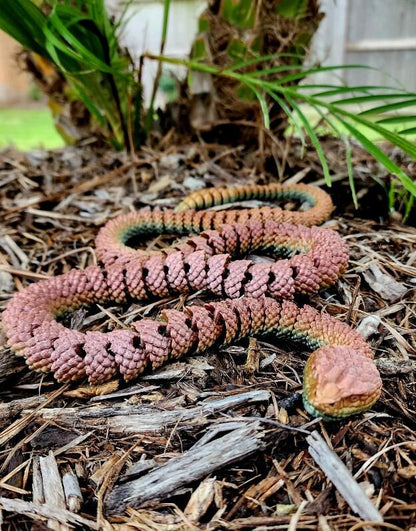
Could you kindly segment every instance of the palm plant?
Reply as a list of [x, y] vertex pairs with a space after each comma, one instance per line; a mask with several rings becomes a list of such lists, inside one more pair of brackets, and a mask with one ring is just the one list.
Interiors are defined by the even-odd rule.
[[[346, 86], [341, 83], [323, 85], [310, 82], [311, 76], [324, 72], [338, 73], [340, 69], [368, 68], [360, 65], [321, 67], [309, 67], [305, 65], [309, 45], [322, 17], [317, 0], [210, 0], [206, 9], [199, 19], [199, 32], [194, 41], [190, 60], [180, 60], [162, 56], [157, 57], [148, 55], [151, 59], [186, 66], [189, 72], [188, 81], [192, 93], [202, 92], [209, 86], [211, 93], [208, 98], [204, 95], [198, 103], [199, 113], [196, 120], [192, 121], [192, 99], [190, 105], [191, 127], [206, 129], [217, 124], [238, 124], [239, 141], [253, 142], [253, 132], [259, 136], [259, 142], [263, 137], [262, 132], [266, 130], [273, 143], [277, 146], [282, 134], [287, 132], [289, 123], [292, 131], [297, 133], [304, 145], [307, 136], [315, 148], [321, 163], [326, 183], [331, 186], [330, 170], [319, 137], [319, 132], [330, 132], [343, 139], [346, 147], [346, 165], [354, 201], [357, 206], [351, 155], [351, 139], [362, 145], [392, 176], [390, 187], [386, 188], [390, 209], [394, 210], [397, 200], [404, 204], [404, 218], [408, 217], [416, 196], [416, 184], [380, 147], [376, 138], [389, 141], [414, 159], [416, 155], [416, 147], [407, 135], [416, 134], [416, 115], [411, 111], [416, 102], [416, 94], [399, 88], [384, 86]], [[311, 112], [320, 118], [317, 125], [311, 118]], [[203, 83], [194, 83], [195, 78], [203, 75]]]
[[[350, 86], [331, 84], [326, 85], [306, 83], [296, 85], [292, 82], [307, 80], [309, 76], [326, 71], [334, 71], [345, 68], [368, 68], [360, 65], [320, 67], [309, 67], [297, 64], [281, 65], [269, 68], [261, 68], [262, 62], [270, 61], [270, 56], [261, 56], [246, 60], [236, 62], [227, 69], [203, 62], [164, 57], [148, 56], [153, 59], [187, 67], [190, 71], [202, 72], [220, 79], [231, 79], [243, 86], [255, 96], [263, 117], [263, 126], [270, 130], [271, 125], [270, 110], [278, 103], [304, 143], [307, 136], [317, 151], [327, 185], [331, 186], [331, 176], [327, 161], [315, 126], [312, 124], [304, 105], [316, 112], [328, 130], [344, 140], [347, 148], [347, 167], [354, 200], [357, 204], [355, 192], [353, 173], [350, 157], [351, 148], [350, 143], [351, 138], [363, 146], [395, 179], [388, 193], [390, 208], [394, 208], [395, 197], [399, 194], [406, 204], [404, 217], [408, 216], [416, 198], [416, 183], [382, 150], [377, 141], [372, 139], [375, 135], [395, 145], [412, 158], [416, 158], [416, 144], [405, 137], [416, 134], [416, 115], [410, 111], [416, 103], [416, 94], [402, 89], [386, 86]], [[391, 130], [389, 126], [404, 123], [409, 124], [397, 132]], [[352, 105], [365, 105], [365, 109], [359, 112], [348, 109]], [[391, 114], [404, 109], [411, 112], [397, 115]], [[246, 70], [254, 65], [261, 67], [259, 69]]]
[[[79, 0], [52, 1], [45, 5], [45, 9], [40, 9], [30, 0], [2, 0], [0, 12], [0, 28], [13, 37], [27, 50], [31, 52], [30, 63], [39, 69], [51, 64], [67, 83], [65, 90], [67, 99], [82, 101], [91, 115], [95, 124], [92, 128], [98, 130], [102, 134], [117, 148], [125, 148], [131, 149], [139, 144], [141, 139], [141, 130], [138, 126], [141, 107], [141, 90], [131, 66], [131, 60], [127, 52], [120, 50], [117, 34], [120, 25], [111, 21], [105, 9], [104, 0], [90, 0], [86, 2]], [[56, 108], [56, 100], [51, 107]]]
[[[296, 71], [304, 62], [313, 36], [324, 14], [320, 12], [318, 0], [281, 0], [277, 1], [241, 0], [210, 0], [206, 9], [199, 18], [198, 34], [194, 41], [191, 55], [192, 61], [205, 62], [227, 70], [245, 61], [245, 66], [238, 69], [242, 72], [273, 69], [275, 77], [279, 77], [279, 70], [285, 73], [284, 67], [289, 67]], [[215, 118], [224, 122], [240, 121], [240, 131], [244, 130], [244, 138], [252, 137], [253, 127], [241, 128], [241, 123], [255, 122], [259, 114], [259, 108], [253, 90], [247, 90], [247, 85], [234, 78], [213, 75], [211, 79], [213, 94], [209, 103], [215, 107]], [[287, 120], [279, 104], [274, 104], [268, 108], [269, 122], [274, 135], [282, 135], [287, 126]], [[259, 63], [249, 61], [263, 56], [263, 61]], [[296, 85], [299, 81], [294, 78], [291, 84]], [[198, 88], [193, 86], [193, 92], [198, 92]]]

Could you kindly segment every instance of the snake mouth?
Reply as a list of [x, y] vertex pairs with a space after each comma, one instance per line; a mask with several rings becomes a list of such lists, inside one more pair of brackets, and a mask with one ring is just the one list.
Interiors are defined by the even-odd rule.
[[362, 352], [349, 346], [328, 345], [318, 349], [311, 354], [306, 363], [304, 374], [304, 383], [303, 400], [305, 408], [311, 415], [321, 417], [325, 420], [335, 420], [359, 413], [371, 407], [380, 396], [382, 384], [380, 376], [373, 360]]

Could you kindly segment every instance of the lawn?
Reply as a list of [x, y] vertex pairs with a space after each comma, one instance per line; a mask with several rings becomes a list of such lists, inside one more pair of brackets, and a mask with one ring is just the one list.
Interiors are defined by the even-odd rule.
[[0, 108], [0, 149], [11, 145], [21, 150], [28, 150], [42, 148], [56, 148], [64, 145], [63, 140], [55, 130], [52, 116], [50, 110], [46, 108], [11, 108]]

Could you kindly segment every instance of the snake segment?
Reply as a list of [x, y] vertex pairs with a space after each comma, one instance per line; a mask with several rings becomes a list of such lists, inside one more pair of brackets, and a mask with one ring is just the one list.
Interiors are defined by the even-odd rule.
[[[332, 418], [346, 416], [368, 408], [380, 395], [381, 383], [371, 349], [360, 335], [330, 316], [321, 314], [309, 306], [298, 307], [291, 299], [297, 294], [310, 294], [335, 282], [347, 267], [348, 249], [336, 232], [320, 228], [291, 225], [285, 221], [315, 224], [322, 221], [333, 210], [329, 197], [320, 190], [304, 185], [285, 187], [277, 185], [272, 187], [246, 187], [197, 192], [180, 204], [178, 211], [143, 210], [115, 218], [100, 231], [96, 239], [97, 255], [102, 264], [70, 272], [31, 285], [13, 297], [3, 315], [9, 345], [18, 354], [25, 355], [28, 366], [35, 370], [52, 371], [58, 381], [76, 380], [88, 376], [90, 383], [101, 383], [121, 373], [126, 382], [138, 377], [147, 367], [154, 369], [166, 361], [191, 353], [199, 353], [215, 345], [226, 344], [248, 335], [270, 334], [298, 342], [313, 350], [305, 366], [304, 404], [311, 414]], [[223, 299], [203, 306], [188, 306], [183, 311], [163, 310], [159, 320], [144, 319], [133, 324], [131, 329], [107, 332], [89, 331], [85, 333], [65, 327], [56, 317], [82, 306], [115, 301], [121, 303], [196, 291], [206, 290]], [[314, 205], [308, 212], [293, 212], [272, 208], [215, 212], [199, 212], [194, 209], [252, 197], [268, 198], [275, 197], [306, 200]], [[128, 246], [129, 239], [140, 234], [154, 232], [188, 233], [203, 231], [199, 234], [162, 251], [137, 251]], [[278, 261], [256, 263], [247, 259], [231, 259], [259, 249], [271, 251], [284, 257]]]
[[[138, 252], [125, 244], [133, 237], [147, 233], [171, 233], [180, 234], [199, 233], [205, 230], [218, 229], [225, 224], [237, 224], [244, 225], [251, 221], [257, 221], [264, 224], [269, 220], [279, 224], [284, 222], [296, 225], [314, 226], [320, 224], [328, 218], [334, 207], [328, 194], [316, 187], [300, 184], [287, 186], [276, 184], [264, 186], [255, 185], [230, 188], [213, 188], [201, 190], [191, 194], [180, 203], [175, 210], [145, 209], [120, 216], [108, 222], [100, 231], [96, 240], [97, 256], [104, 264], [109, 265], [121, 256], [138, 254]], [[266, 207], [254, 209], [237, 209], [217, 211], [203, 210], [211, 207], [250, 199], [265, 200], [295, 200], [307, 202], [312, 205], [311, 209], [302, 212], [285, 210], [278, 207]]]

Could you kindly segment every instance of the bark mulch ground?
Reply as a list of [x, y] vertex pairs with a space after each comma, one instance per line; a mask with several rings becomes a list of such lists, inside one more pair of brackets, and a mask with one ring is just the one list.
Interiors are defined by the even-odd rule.
[[[290, 345], [276, 344], [272, 338], [255, 339], [171, 363], [127, 386], [117, 380], [92, 389], [85, 383], [59, 385], [47, 374], [34, 373], [0, 341], [0, 521], [4, 529], [222, 530], [320, 529], [325, 530], [390, 529], [416, 529], [415, 355], [416, 351], [416, 229], [388, 219], [384, 192], [370, 177], [385, 177], [375, 162], [358, 148], [352, 153], [361, 207], [357, 212], [352, 207], [341, 144], [328, 138], [325, 146], [335, 183], [331, 192], [338, 209], [326, 225], [339, 231], [350, 246], [350, 269], [337, 284], [313, 297], [310, 304], [360, 329], [372, 343], [383, 379], [383, 396], [369, 412], [343, 421], [324, 423], [305, 414], [300, 397], [304, 356]], [[0, 153], [0, 306], [3, 310], [12, 294], [34, 281], [78, 267], [82, 268], [95, 261], [94, 236], [107, 219], [143, 205], [173, 207], [183, 196], [200, 187], [269, 181], [267, 165], [259, 172], [256, 156], [245, 154], [242, 149], [213, 145], [192, 145], [163, 152], [144, 150], [132, 158], [123, 153], [97, 152], [87, 145], [53, 152], [18, 153], [10, 149]], [[98, 307], [73, 311], [70, 325], [76, 328], [106, 330], [145, 316], [157, 315], [162, 306], [179, 307], [185, 302], [183, 297], [141, 305]], [[294, 145], [288, 165], [293, 179], [322, 184], [319, 162], [310, 150], [301, 160]], [[155, 237], [142, 245], [161, 248], [171, 240], [168, 235]], [[208, 296], [197, 292], [186, 299], [203, 302]]]

